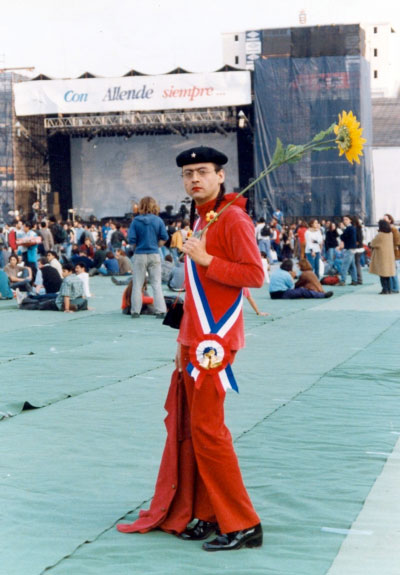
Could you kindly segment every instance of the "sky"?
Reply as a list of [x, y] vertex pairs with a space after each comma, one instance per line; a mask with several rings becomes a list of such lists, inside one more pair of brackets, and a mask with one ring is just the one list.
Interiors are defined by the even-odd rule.
[[133, 69], [148, 74], [164, 74], [178, 67], [197, 73], [215, 71], [223, 65], [221, 34], [255, 29], [298, 26], [300, 10], [305, 10], [308, 25], [355, 23], [391, 23], [400, 39], [400, 0], [382, 0], [372, 3], [367, 0], [149, 0], [0, 0], [0, 68], [35, 67], [33, 76], [41, 73], [54, 78], [75, 78], [87, 71], [99, 76], [118, 77]]

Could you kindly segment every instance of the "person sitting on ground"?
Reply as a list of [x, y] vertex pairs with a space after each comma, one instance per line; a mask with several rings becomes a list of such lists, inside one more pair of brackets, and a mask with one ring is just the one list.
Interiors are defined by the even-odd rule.
[[62, 265], [58, 259], [57, 253], [55, 251], [51, 250], [47, 252], [46, 256], [48, 264], [57, 270], [61, 279], [63, 278], [62, 269]]
[[[55, 299], [46, 299], [38, 303], [38, 309], [42, 310], [61, 311], [69, 313], [81, 310], [87, 310], [87, 301], [84, 297], [82, 281], [74, 274], [74, 266], [69, 262], [63, 264], [63, 279], [60, 290]], [[22, 308], [26, 302], [22, 302]]]
[[332, 296], [333, 292], [322, 293], [302, 287], [295, 288], [294, 279], [296, 276], [293, 270], [293, 262], [289, 259], [285, 259], [282, 263], [279, 269], [276, 270], [271, 274], [269, 290], [271, 299], [287, 299], [310, 298], [328, 298]]
[[103, 264], [107, 256], [107, 250], [105, 242], [99, 241], [96, 245], [96, 249], [93, 260], [93, 267], [89, 269], [89, 275], [91, 276], [99, 274], [99, 269]]
[[132, 263], [126, 253], [123, 249], [117, 249], [115, 253], [115, 258], [117, 259], [119, 270], [119, 275], [132, 275], [133, 268], [132, 267]]
[[94, 261], [86, 255], [86, 252], [82, 249], [78, 247], [73, 247], [72, 251], [72, 255], [70, 259], [70, 263], [74, 266], [78, 264], [79, 263], [83, 264], [87, 268], [85, 269], [90, 269], [94, 266]]
[[[154, 301], [153, 297], [149, 296], [147, 289], [147, 282], [145, 282], [142, 289], [142, 307], [139, 315], [154, 315], [155, 311], [154, 305]], [[131, 302], [133, 283], [132, 278], [124, 291], [122, 297], [122, 303], [121, 305], [122, 313], [126, 315], [131, 315]]]
[[316, 292], [325, 293], [323, 287], [314, 272], [310, 263], [307, 259], [304, 258], [299, 260], [298, 265], [301, 272], [300, 276], [297, 280], [295, 284], [295, 288], [305, 288]]
[[39, 259], [38, 266], [41, 272], [42, 278], [42, 286], [36, 286], [36, 292], [40, 295], [40, 290], [43, 286], [46, 297], [49, 297], [49, 295], [55, 296], [59, 291], [62, 283], [62, 277], [59, 276], [58, 270], [55, 266], [48, 262], [48, 258], [43, 257]]
[[4, 271], [7, 275], [9, 280], [11, 289], [15, 289], [19, 288], [21, 291], [30, 292], [34, 292], [33, 288], [31, 284], [31, 268], [26, 267], [19, 264], [17, 255], [11, 253], [8, 264], [4, 267]]
[[13, 293], [10, 287], [9, 282], [9, 278], [7, 274], [6, 274], [4, 270], [0, 269], [0, 299], [13, 299]]
[[75, 272], [78, 278], [82, 281], [84, 288], [84, 295], [86, 299], [90, 299], [91, 295], [89, 283], [89, 275], [87, 272], [86, 268], [83, 263], [79, 263], [75, 265]]
[[62, 284], [62, 279], [59, 275], [58, 271], [48, 263], [46, 256], [38, 259], [38, 276], [40, 273], [41, 283], [35, 284], [35, 293], [22, 294], [17, 287], [16, 294], [16, 298], [20, 309], [30, 309], [28, 310], [40, 309], [40, 302], [48, 300], [55, 300]]
[[175, 264], [172, 271], [172, 274], [168, 283], [168, 288], [173, 291], [184, 291], [185, 271], [184, 257], [183, 254]]
[[100, 274], [103, 275], [119, 275], [119, 268], [118, 261], [115, 257], [114, 253], [110, 250], [107, 254], [106, 259], [105, 259], [103, 264], [99, 269]]
[[168, 284], [168, 283], [171, 278], [174, 267], [174, 263], [173, 258], [171, 254], [167, 254], [164, 259], [161, 263], [161, 280], [163, 284]]
[[65, 263], [63, 266], [63, 281], [61, 285], [59, 293], [54, 303], [56, 307], [59, 311], [69, 312], [73, 312], [81, 310], [87, 310], [87, 301], [84, 295], [84, 289], [82, 281], [74, 273], [74, 266], [70, 263]]
[[85, 237], [84, 243], [80, 245], [80, 251], [85, 253], [85, 254], [88, 258], [93, 259], [95, 251], [91, 240], [90, 237]]

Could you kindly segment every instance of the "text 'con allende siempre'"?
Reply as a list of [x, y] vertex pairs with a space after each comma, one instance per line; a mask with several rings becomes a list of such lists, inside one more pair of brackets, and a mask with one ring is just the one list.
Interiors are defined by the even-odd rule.
[[[153, 96], [154, 90], [144, 85], [138, 89], [122, 90], [120, 86], [116, 86], [108, 89], [102, 101], [130, 100], [135, 99], [149, 99]], [[186, 98], [191, 101], [198, 97], [207, 96], [211, 96], [214, 91], [214, 87], [202, 87], [192, 86], [189, 88], [176, 88], [172, 85], [170, 88], [163, 90], [162, 97], [165, 98]]]

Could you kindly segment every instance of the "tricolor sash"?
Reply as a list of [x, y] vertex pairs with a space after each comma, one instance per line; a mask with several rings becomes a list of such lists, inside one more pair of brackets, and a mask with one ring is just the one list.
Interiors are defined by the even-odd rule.
[[187, 367], [188, 374], [195, 379], [197, 389], [206, 375], [217, 375], [220, 384], [219, 391], [222, 395], [229, 388], [239, 392], [230, 363], [231, 359], [231, 351], [223, 339], [234, 325], [238, 318], [242, 308], [243, 298], [242, 289], [235, 301], [218, 321], [215, 321], [204, 289], [199, 277], [195, 263], [187, 256], [186, 261], [186, 276], [190, 287], [193, 306], [203, 334], [190, 348], [190, 362]]

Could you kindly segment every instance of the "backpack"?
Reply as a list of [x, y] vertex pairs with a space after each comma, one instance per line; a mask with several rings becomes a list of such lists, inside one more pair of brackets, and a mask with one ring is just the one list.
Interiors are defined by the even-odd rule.
[[262, 229], [261, 228], [260, 235], [263, 237], [267, 237], [271, 235], [271, 231], [269, 226], [267, 225], [269, 224], [265, 224]]
[[58, 224], [55, 224], [52, 228], [53, 237], [56, 244], [61, 244], [67, 239], [67, 235], [63, 227]]

